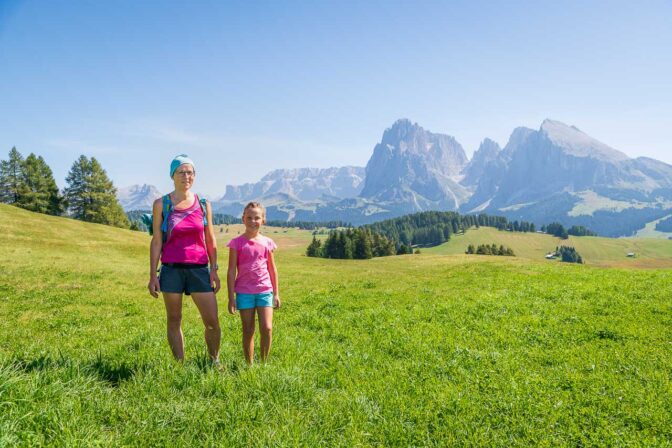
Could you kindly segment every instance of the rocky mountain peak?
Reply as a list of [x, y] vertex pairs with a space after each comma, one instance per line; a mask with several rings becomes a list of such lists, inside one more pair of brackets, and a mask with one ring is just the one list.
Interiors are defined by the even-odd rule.
[[546, 119], [542, 124], [539, 131], [542, 135], [555, 145], [562, 148], [568, 153], [577, 157], [587, 157], [607, 161], [617, 162], [629, 159], [627, 155], [589, 136], [574, 126], [570, 126], [556, 120]]
[[132, 210], [151, 210], [153, 201], [162, 195], [155, 186], [146, 184], [137, 184], [120, 188], [117, 191], [117, 197], [123, 209], [127, 211]]
[[432, 202], [448, 200], [454, 207], [464, 195], [461, 187], [450, 178], [459, 174], [467, 163], [466, 153], [462, 147], [452, 136], [432, 133], [407, 119], [400, 119], [384, 132], [380, 143], [376, 145], [366, 168], [365, 186], [360, 196], [382, 200], [407, 200], [415, 202], [426, 200]]

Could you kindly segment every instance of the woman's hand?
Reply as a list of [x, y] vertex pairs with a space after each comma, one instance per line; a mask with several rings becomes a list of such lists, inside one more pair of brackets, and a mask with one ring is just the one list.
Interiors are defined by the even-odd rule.
[[237, 310], [236, 308], [236, 304], [235, 300], [233, 300], [229, 299], [228, 304], [228, 309], [229, 313], [233, 315], [235, 314]]
[[160, 289], [160, 283], [158, 277], [154, 275], [153, 274], [150, 278], [148, 285], [149, 294], [155, 298], [158, 298], [159, 293], [161, 292]]
[[221, 284], [217, 271], [217, 269], [211, 269], [210, 272], [210, 283], [212, 287], [214, 284], [214, 293], [216, 293], [220, 290]]
[[281, 300], [279, 294], [278, 295], [274, 295], [274, 298], [273, 307], [276, 308], [276, 309], [281, 307]]

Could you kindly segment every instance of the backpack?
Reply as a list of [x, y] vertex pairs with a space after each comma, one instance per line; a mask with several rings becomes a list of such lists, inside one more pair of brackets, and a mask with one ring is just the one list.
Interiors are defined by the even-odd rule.
[[[164, 244], [167, 240], [167, 236], [168, 216], [173, 209], [173, 205], [169, 195], [169, 194], [163, 196], [162, 200], [163, 206], [162, 217], [163, 215], [163, 220], [161, 228], [162, 232], [162, 240]], [[153, 214], [143, 214], [141, 217], [142, 222], [147, 226], [149, 235], [153, 235]], [[208, 226], [206, 206], [207, 200], [203, 198], [199, 198], [196, 196], [200, 204], [202, 210], [204, 226]]]

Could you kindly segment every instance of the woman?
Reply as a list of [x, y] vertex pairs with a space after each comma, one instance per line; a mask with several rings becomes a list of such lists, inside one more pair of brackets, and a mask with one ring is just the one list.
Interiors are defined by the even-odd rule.
[[[210, 358], [215, 366], [219, 365], [219, 352], [221, 333], [219, 324], [216, 295], [220, 288], [218, 273], [216, 241], [212, 224], [212, 210], [209, 202], [200, 200], [191, 190], [196, 174], [194, 162], [186, 155], [182, 154], [175, 157], [170, 166], [170, 175], [174, 183], [174, 191], [162, 198], [157, 199], [153, 205], [153, 236], [150, 247], [150, 277], [148, 288], [151, 295], [156, 298], [162, 292], [167, 314], [167, 336], [174, 357], [179, 361], [184, 360], [184, 341], [181, 325], [183, 294], [190, 295], [199, 311], [205, 327], [205, 338]], [[162, 263], [160, 275], [157, 279], [156, 273], [159, 257]], [[164, 225], [164, 210], [168, 210], [166, 224]]]

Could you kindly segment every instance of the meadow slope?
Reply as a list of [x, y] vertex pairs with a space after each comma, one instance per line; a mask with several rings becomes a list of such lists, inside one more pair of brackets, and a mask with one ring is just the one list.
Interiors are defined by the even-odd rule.
[[[672, 241], [663, 239], [645, 238], [625, 238], [579, 237], [571, 236], [566, 240], [545, 234], [500, 231], [490, 227], [471, 228], [464, 234], [453, 235], [449, 241], [441, 245], [421, 250], [434, 254], [463, 254], [469, 244], [479, 245], [496, 243], [511, 247], [518, 257], [545, 262], [544, 255], [562, 245], [575, 247], [588, 265], [607, 267], [638, 268], [672, 268]], [[630, 252], [636, 253], [636, 258], [625, 257]]]
[[[184, 321], [186, 360], [183, 366], [172, 362], [166, 341], [163, 304], [146, 293], [148, 235], [32, 213], [0, 204], [0, 231], [3, 236], [0, 271], [0, 446], [76, 445], [129, 446], [201, 445], [208, 446], [672, 446], [672, 275], [667, 269], [627, 270], [531, 261], [521, 258], [481, 257], [432, 253], [358, 261], [311, 259], [302, 255], [311, 233], [271, 228], [267, 233], [279, 243], [278, 259], [284, 307], [275, 316], [273, 352], [269, 364], [246, 367], [241, 359], [239, 319], [225, 313], [225, 295], [220, 293], [223, 373], [208, 366], [198, 313], [191, 302], [185, 300]], [[225, 242], [240, 230], [234, 225], [219, 231], [221, 265], [226, 259]]]

